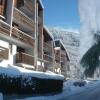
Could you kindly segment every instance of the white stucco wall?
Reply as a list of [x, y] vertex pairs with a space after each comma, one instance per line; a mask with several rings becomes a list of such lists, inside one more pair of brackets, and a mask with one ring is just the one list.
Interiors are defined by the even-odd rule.
[[0, 46], [5, 48], [9, 48], [9, 43], [2, 40], [0, 40]]
[[16, 45], [12, 45], [12, 51], [11, 53], [11, 49], [10, 47], [9, 54], [9, 64], [12, 65], [16, 62], [15, 61], [16, 57], [15, 58], [17, 46]]
[[[0, 40], [0, 47], [3, 47], [9, 49], [9, 43], [2, 40]], [[6, 67], [8, 65], [9, 61], [10, 60], [4, 60], [0, 61], [0, 66], [2, 66]]]

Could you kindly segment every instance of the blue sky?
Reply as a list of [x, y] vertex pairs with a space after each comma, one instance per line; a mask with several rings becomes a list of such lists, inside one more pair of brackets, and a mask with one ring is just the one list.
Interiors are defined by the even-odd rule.
[[51, 26], [60, 27], [71, 29], [79, 29], [80, 24], [78, 10], [78, 0], [42, 0], [42, 2], [44, 6], [44, 22], [47, 26]]

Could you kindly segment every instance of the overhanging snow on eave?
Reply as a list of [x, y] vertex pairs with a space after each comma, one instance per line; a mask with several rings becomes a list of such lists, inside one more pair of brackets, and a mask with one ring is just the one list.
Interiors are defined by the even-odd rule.
[[42, 9], [44, 9], [44, 8], [43, 4], [41, 0], [39, 0], [39, 1], [41, 5]]

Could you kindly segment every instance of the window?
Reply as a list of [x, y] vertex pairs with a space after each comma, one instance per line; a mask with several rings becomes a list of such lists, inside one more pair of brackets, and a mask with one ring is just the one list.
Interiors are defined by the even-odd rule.
[[25, 53], [25, 49], [20, 47], [17, 47], [17, 52], [21, 52]]
[[54, 43], [55, 47], [60, 47], [60, 41], [58, 40], [54, 42], [56, 43], [55, 44]]
[[5, 15], [6, 9], [7, 0], [0, 0], [0, 15]]

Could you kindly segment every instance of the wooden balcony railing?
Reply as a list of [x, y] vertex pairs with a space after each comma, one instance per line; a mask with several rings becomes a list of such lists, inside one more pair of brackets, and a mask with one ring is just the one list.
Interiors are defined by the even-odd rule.
[[45, 54], [43, 56], [44, 60], [48, 61], [49, 62], [53, 62], [53, 57], [49, 55]]
[[16, 56], [16, 63], [21, 63], [30, 65], [34, 65], [34, 57], [28, 54], [20, 52], [21, 53], [17, 53]]
[[66, 57], [66, 51], [62, 50], [61, 51], [61, 55], [65, 55]]
[[66, 57], [65, 56], [61, 56], [61, 60], [65, 62], [66, 61]]
[[28, 15], [33, 15], [34, 17], [34, 13], [33, 13], [35, 10], [35, 4], [34, 6], [32, 0], [24, 0], [24, 5], [19, 8], [21, 10], [25, 13], [27, 14], [28, 12]]
[[1, 20], [0, 23], [0, 34], [2, 34], [10, 36], [10, 26], [8, 24]]
[[43, 21], [41, 17], [39, 15], [38, 18], [38, 23], [41, 24], [43, 23]]
[[3, 15], [3, 10], [4, 6], [2, 5], [0, 5], [0, 15]]
[[25, 14], [21, 11], [16, 8], [14, 8], [13, 15], [13, 17], [17, 22], [22, 24], [23, 25], [27, 25], [25, 26], [32, 28], [30, 29], [34, 30], [34, 26], [35, 24], [33, 20], [31, 19]]
[[60, 55], [55, 54], [55, 59], [59, 64], [60, 62]]
[[9, 56], [9, 49], [0, 49], [0, 60], [7, 60]]
[[54, 68], [61, 68], [61, 64], [60, 63], [56, 63], [55, 61]]
[[44, 56], [44, 60], [51, 62], [53, 61], [53, 54], [52, 49], [52, 45], [48, 44], [49, 43], [44, 42], [43, 47], [44, 53], [43, 58]]
[[53, 49], [52, 45], [48, 44], [49, 43], [44, 42], [43, 47], [44, 51], [49, 53], [47, 54], [51, 56], [52, 56], [53, 51], [52, 53], [52, 47]]
[[16, 38], [16, 39], [28, 44], [32, 46], [34, 46], [34, 38], [31, 36], [25, 33], [18, 29], [14, 27], [12, 29], [12, 37]]

